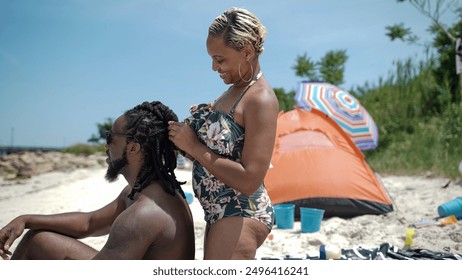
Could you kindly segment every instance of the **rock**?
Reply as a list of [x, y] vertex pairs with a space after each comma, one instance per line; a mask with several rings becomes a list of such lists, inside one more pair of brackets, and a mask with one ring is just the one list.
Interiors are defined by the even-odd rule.
[[23, 178], [30, 178], [33, 176], [53, 171], [70, 171], [82, 168], [95, 168], [105, 166], [105, 156], [100, 154], [87, 156], [58, 152], [25, 152], [7, 155], [0, 158], [0, 176], [5, 180], [9, 180]]

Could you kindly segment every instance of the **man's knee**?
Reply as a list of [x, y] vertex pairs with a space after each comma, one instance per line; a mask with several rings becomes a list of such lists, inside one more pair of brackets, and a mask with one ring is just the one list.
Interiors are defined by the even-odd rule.
[[35, 242], [40, 239], [40, 235], [43, 235], [44, 232], [43, 231], [35, 230], [28, 230], [24, 235], [19, 244], [29, 244]]
[[28, 230], [23, 236], [19, 243], [18, 244], [11, 258], [12, 259], [28, 259], [28, 254], [31, 248], [31, 247], [35, 247], [40, 246], [44, 239], [45, 235], [49, 234], [48, 233], [44, 231], [34, 230]]

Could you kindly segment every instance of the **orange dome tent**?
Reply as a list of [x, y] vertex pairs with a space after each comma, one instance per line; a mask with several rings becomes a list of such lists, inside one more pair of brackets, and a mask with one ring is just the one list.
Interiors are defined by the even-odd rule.
[[277, 136], [271, 162], [272, 166], [268, 171], [264, 181], [273, 204], [288, 203], [293, 203], [297, 206], [295, 213], [297, 220], [299, 217], [299, 207], [311, 207], [325, 210], [325, 217], [337, 216], [346, 218], [366, 214], [383, 214], [393, 211], [392, 202], [385, 191], [384, 187], [366, 161], [363, 154], [335, 121], [317, 109], [312, 108], [311, 110], [296, 109], [279, 115], [278, 119]]

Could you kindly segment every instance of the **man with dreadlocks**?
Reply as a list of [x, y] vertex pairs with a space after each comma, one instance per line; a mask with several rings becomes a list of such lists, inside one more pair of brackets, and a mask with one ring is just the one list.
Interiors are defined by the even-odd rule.
[[[75, 212], [47, 215], [20, 215], [0, 230], [0, 256], [5, 259], [32, 259], [194, 259], [195, 253], [194, 226], [192, 216], [180, 185], [174, 173], [176, 166], [175, 146], [168, 138], [167, 126], [169, 121], [178, 121], [177, 117], [172, 110], [160, 102], [145, 102], [122, 114], [114, 123], [106, 138], [106, 148], [108, 168], [105, 178], [110, 182], [115, 181], [120, 173], [124, 176], [128, 184], [114, 201], [98, 210], [91, 212]], [[90, 236], [98, 236], [108, 234], [107, 242], [99, 252], [78, 240]], [[29, 229], [20, 242], [12, 256], [9, 249], [14, 241], [22, 235], [25, 229]]]

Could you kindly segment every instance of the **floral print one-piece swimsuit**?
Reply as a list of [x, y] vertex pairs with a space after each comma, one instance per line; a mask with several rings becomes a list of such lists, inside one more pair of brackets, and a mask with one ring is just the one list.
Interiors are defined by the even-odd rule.
[[[204, 211], [204, 218], [209, 226], [218, 220], [225, 217], [239, 216], [251, 218], [259, 221], [266, 225], [270, 232], [274, 222], [274, 214], [273, 207], [263, 182], [259, 187], [256, 192], [249, 196], [243, 194], [223, 183], [201, 165], [198, 161], [194, 161], [192, 184], [195, 195], [200, 202]], [[215, 110], [212, 110], [210, 104], [203, 104], [192, 106], [190, 110], [191, 116], [187, 119], [191, 128], [195, 131], [201, 142], [205, 144], [215, 153], [233, 160], [239, 162], [241, 161], [245, 135], [244, 130], [234, 119], [233, 115], [237, 105], [246, 91], [246, 89], [238, 99], [229, 113]]]

